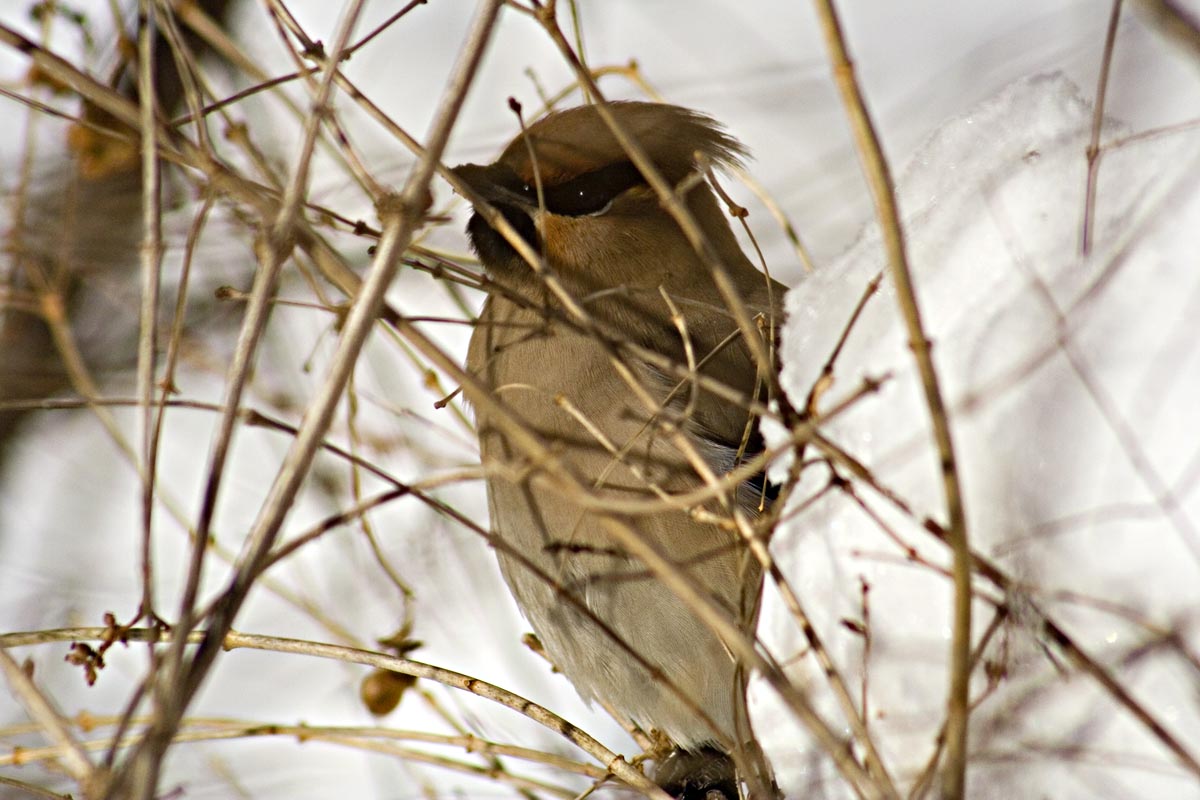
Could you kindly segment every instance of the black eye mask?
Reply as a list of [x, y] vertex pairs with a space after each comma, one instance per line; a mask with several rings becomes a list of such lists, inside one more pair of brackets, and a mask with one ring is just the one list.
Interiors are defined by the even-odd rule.
[[[542, 187], [546, 211], [562, 216], [577, 217], [603, 213], [616, 197], [634, 186], [645, 185], [644, 178], [630, 161], [611, 164], [561, 183]], [[459, 176], [489, 200], [531, 247], [538, 251], [539, 243], [534, 224], [525, 204], [536, 206], [538, 202], [536, 187], [531, 183], [527, 183], [507, 165], [498, 164], [491, 167], [464, 165], [455, 169]], [[474, 249], [483, 262], [495, 269], [501, 264], [520, 260], [510, 244], [495, 232], [478, 213], [472, 215], [467, 228]]]
[[[626, 161], [612, 164], [584, 174], [559, 184], [543, 186], [543, 193], [546, 210], [554, 214], [566, 216], [582, 216], [601, 212], [618, 196], [630, 188], [645, 184], [644, 178], [633, 163]], [[513, 173], [502, 181], [503, 187], [522, 195], [533, 203], [537, 203], [537, 191], [534, 184], [522, 181]]]

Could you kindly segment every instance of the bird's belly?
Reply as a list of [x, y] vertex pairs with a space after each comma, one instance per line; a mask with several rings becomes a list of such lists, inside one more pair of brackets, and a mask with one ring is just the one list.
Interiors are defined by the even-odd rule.
[[[498, 557], [504, 578], [555, 666], [567, 676], [585, 699], [604, 701], [645, 728], [658, 728], [681, 746], [695, 746], [732, 734], [737, 681], [734, 661], [717, 638], [672, 591], [637, 560], [626, 556], [598, 516], [563, 500], [554, 490], [494, 481], [488, 486], [494, 531], [500, 539]], [[733, 615], [737, 614], [738, 561], [731, 553], [729, 535], [691, 520], [680, 511], [622, 519], [618, 521], [658, 545]]]
[[[560, 332], [544, 337], [500, 337], [485, 350], [481, 341], [473, 341], [472, 359], [491, 396], [503, 400], [553, 454], [554, 462], [540, 463], [509, 441], [486, 399], [467, 391], [476, 412], [484, 466], [489, 470], [489, 505], [500, 565], [510, 589], [556, 667], [570, 679], [584, 699], [604, 701], [645, 728], [659, 728], [680, 746], [693, 747], [722, 738], [731, 739], [740, 684], [732, 657], [718, 639], [671, 590], [621, 548], [608, 527], [614, 520], [657, 546], [736, 619], [745, 612], [745, 586], [757, 587], [758, 577], [730, 531], [693, 519], [684, 509], [663, 507], [653, 513], [634, 513], [627, 502], [645, 503], [702, 486], [684, 455], [628, 386], [616, 379], [606, 351], [593, 341]], [[584, 494], [602, 500], [598, 507], [581, 501]]]

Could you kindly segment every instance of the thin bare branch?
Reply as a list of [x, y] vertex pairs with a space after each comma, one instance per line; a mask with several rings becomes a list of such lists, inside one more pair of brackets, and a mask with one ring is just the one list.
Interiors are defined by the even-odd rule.
[[953, 633], [949, 658], [949, 688], [947, 702], [947, 745], [941, 790], [946, 797], [956, 800], [966, 795], [966, 782], [971, 634], [971, 557], [964, 505], [949, 419], [923, 323], [905, 247], [904, 235], [889, 167], [855, 76], [833, 0], [814, 0], [837, 83], [873, 197], [883, 237], [890, 272], [929, 411], [934, 441], [940, 458], [950, 542], [954, 561], [954, 588]]

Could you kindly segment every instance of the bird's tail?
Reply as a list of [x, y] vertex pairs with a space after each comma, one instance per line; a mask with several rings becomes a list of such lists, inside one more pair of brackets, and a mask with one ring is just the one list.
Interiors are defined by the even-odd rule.
[[738, 795], [736, 767], [730, 755], [715, 748], [707, 747], [699, 750], [689, 751], [676, 748], [662, 761], [655, 772], [655, 780], [667, 793], [678, 800], [738, 800]]

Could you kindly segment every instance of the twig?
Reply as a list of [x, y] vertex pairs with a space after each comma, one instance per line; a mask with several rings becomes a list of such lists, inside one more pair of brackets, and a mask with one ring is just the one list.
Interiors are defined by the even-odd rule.
[[[1200, 760], [1187, 749], [1182, 742], [1143, 706], [1094, 658], [1071, 638], [1069, 634], [1024, 591], [1021, 586], [981, 554], [971, 552], [972, 569], [1007, 596], [1006, 606], [1019, 599], [1021, 610], [1035, 621], [1030, 627], [1035, 635], [1050, 640], [1076, 667], [1090, 676], [1158, 740], [1174, 754], [1185, 768], [1200, 778]], [[818, 433], [813, 440], [833, 461], [846, 467], [852, 474], [945, 545], [952, 546], [952, 535], [933, 519], [919, 517], [903, 498], [877, 480], [869, 470], [836, 444]]]
[[[211, 523], [214, 517], [225, 464], [232, 442], [236, 415], [260, 339], [266, 326], [270, 306], [268, 302], [293, 241], [292, 231], [307, 187], [311, 158], [323, 114], [332, 97], [333, 71], [325, 73], [313, 105], [316, 110], [306, 126], [295, 168], [266, 241], [260, 243], [260, 265], [226, 381], [225, 406], [209, 456], [208, 476], [203, 495], [177, 626], [185, 634], [195, 623], [194, 608], [202, 574]], [[169, 651], [158, 679], [172, 688], [154, 694], [159, 713], [151, 733], [119, 772], [117, 784], [134, 796], [149, 800], [156, 792], [159, 765], [181, 716], [213, 659], [203, 648], [185, 668], [182, 636]], [[338, 26], [333, 49], [336, 56], [346, 45], [364, 0], [351, 3]], [[156, 138], [148, 134], [145, 138], [153, 143]]]
[[1136, 5], [1141, 14], [1167, 39], [1184, 50], [1196, 61], [1200, 64], [1200, 20], [1190, 13], [1176, 0], [1137, 0]]
[[[943, 723], [936, 738], [936, 745], [933, 753], [913, 783], [908, 796], [909, 800], [922, 800], [932, 787], [934, 777], [937, 771], [938, 762], [944, 749], [946, 728]], [[977, 664], [982, 658], [993, 637], [1003, 623], [1010, 618], [1007, 606], [1000, 605], [975, 648], [972, 657], [972, 665]], [[994, 690], [994, 685], [990, 684], [983, 694], [972, 706], [976, 707]]]
[[32, 718], [39, 724], [40, 730], [60, 748], [63, 765], [80, 786], [88, 790], [97, 786], [101, 779], [82, 746], [71, 735], [67, 722], [25, 672], [7, 652], [5, 648], [0, 645], [0, 672], [3, 672], [13, 694], [24, 706]]
[[834, 380], [834, 370], [837, 361], [853, 329], [856, 325], [869, 300], [876, 294], [885, 273], [881, 270], [869, 281], [842, 330], [837, 341], [825, 361], [817, 378], [814, 382], [806, 399], [805, 408], [810, 415], [816, 414], [821, 396], [831, 387]]
[[[621, 757], [606, 748], [587, 733], [541, 706], [497, 686], [463, 674], [412, 660], [344, 646], [228, 631], [219, 646], [229, 651], [241, 648], [310, 656], [373, 667], [429, 680], [476, 695], [508, 707], [541, 724], [592, 756], [611, 774], [652, 800], [670, 800], [665, 793]], [[19, 670], [5, 651], [12, 647], [68, 641], [103, 640], [110, 632], [104, 628], [69, 628], [18, 633], [0, 634], [0, 665], [6, 660]], [[172, 632], [146, 628], [131, 628], [123, 633], [129, 641], [171, 642]], [[203, 646], [212, 640], [208, 631], [194, 631], [181, 639], [186, 644]]]
[[152, 538], [158, 452], [153, 398], [157, 351], [157, 316], [161, 282], [162, 236], [161, 174], [154, 133], [157, 122], [157, 92], [154, 79], [156, 10], [153, 0], [143, 0], [139, 14], [138, 55], [138, 96], [141, 112], [141, 138], [142, 240], [140, 251], [142, 290], [140, 312], [137, 369], [138, 394], [141, 400], [141, 547], [142, 597], [140, 613], [154, 617], [154, 579]]
[[897, 300], [908, 332], [909, 344], [921, 379], [941, 466], [950, 544], [953, 555], [954, 598], [953, 633], [949, 658], [950, 677], [947, 704], [947, 748], [941, 788], [945, 797], [957, 800], [966, 794], [967, 747], [971, 635], [971, 557], [965, 513], [949, 420], [932, 357], [930, 343], [926, 336], [905, 249], [904, 235], [896, 202], [890, 170], [858, 85], [832, 0], [815, 0], [836, 81], [853, 131], [864, 171], [873, 195], [887, 253], [889, 270], [897, 290]]
[[1100, 138], [1110, 71], [1114, 51], [1115, 39], [1121, 12], [1122, 0], [1113, 0], [1107, 30], [1099, 74], [1091, 128], [1090, 140], [1086, 150], [1087, 170], [1085, 190], [1085, 202], [1080, 239], [1080, 255], [1087, 256], [1091, 252], [1092, 244], [1097, 184], [1100, 158], [1103, 152], [1100, 146]]
[[51, 798], [51, 800], [72, 800], [71, 795], [65, 795], [22, 781], [6, 776], [0, 775], [0, 786], [7, 786], [32, 796]]

